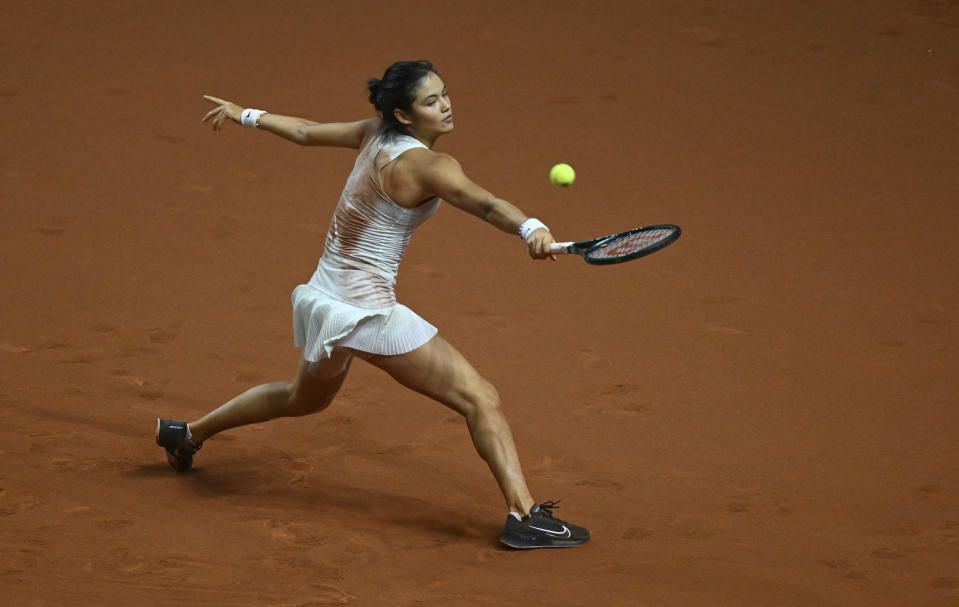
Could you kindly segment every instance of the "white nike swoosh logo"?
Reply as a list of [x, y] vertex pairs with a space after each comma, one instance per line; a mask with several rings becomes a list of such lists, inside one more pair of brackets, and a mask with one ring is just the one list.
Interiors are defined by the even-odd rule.
[[529, 525], [530, 528], [535, 529], [542, 531], [551, 535], [558, 536], [566, 538], [571, 537], [571, 533], [569, 529], [563, 524], [563, 531], [554, 531], [533, 526], [534, 525]]

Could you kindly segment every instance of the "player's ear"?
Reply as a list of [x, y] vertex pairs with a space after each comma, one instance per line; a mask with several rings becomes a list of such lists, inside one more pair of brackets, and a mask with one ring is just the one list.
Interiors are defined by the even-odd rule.
[[401, 124], [408, 126], [412, 126], [413, 122], [410, 116], [399, 108], [395, 108], [393, 112], [396, 120]]

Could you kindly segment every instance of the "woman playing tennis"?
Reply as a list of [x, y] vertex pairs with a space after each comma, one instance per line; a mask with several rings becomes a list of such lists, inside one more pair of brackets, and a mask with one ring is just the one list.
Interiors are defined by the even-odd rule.
[[436, 139], [454, 129], [450, 100], [444, 83], [428, 61], [403, 61], [388, 67], [382, 79], [369, 80], [370, 98], [380, 117], [349, 123], [322, 123], [245, 108], [215, 97], [204, 97], [217, 106], [203, 117], [218, 131], [228, 120], [274, 134], [301, 145], [355, 148], [360, 151], [334, 212], [318, 267], [309, 281], [293, 290], [294, 342], [304, 350], [295, 380], [255, 386], [194, 422], [158, 419], [156, 442], [166, 450], [169, 464], [178, 471], [189, 470], [203, 441], [227, 429], [283, 417], [308, 415], [326, 409], [340, 389], [355, 356], [385, 371], [403, 385], [440, 402], [465, 417], [475, 449], [488, 464], [510, 509], [500, 541], [514, 548], [566, 547], [586, 543], [590, 531], [551, 516], [556, 502], [536, 503], [527, 488], [507, 421], [504, 417], [496, 390], [432, 325], [395, 300], [394, 287], [399, 263], [414, 229], [436, 212], [441, 199], [484, 220], [503, 231], [522, 236], [533, 259], [549, 258], [553, 237], [545, 225], [471, 181], [453, 157], [432, 151]]

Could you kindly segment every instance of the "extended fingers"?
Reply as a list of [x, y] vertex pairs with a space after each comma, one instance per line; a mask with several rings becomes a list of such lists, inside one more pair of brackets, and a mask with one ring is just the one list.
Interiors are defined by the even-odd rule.
[[213, 130], [221, 130], [224, 121], [228, 115], [227, 106], [228, 102], [219, 98], [209, 95], [203, 95], [203, 98], [213, 103], [217, 104], [217, 107], [209, 111], [200, 122], [206, 122], [212, 118], [211, 127], [212, 125]]
[[204, 122], [211, 118], [212, 118], [211, 125], [214, 130], [221, 130], [224, 119], [226, 114], [224, 108], [217, 108], [208, 113], [202, 120]]
[[219, 112], [223, 112], [224, 108], [221, 106], [211, 110], [206, 114], [202, 120], [202, 123], [206, 121], [217, 114]]

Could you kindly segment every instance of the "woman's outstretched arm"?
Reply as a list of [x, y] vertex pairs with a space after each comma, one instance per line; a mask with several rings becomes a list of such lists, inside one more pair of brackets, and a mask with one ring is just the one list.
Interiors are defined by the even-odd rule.
[[[260, 116], [257, 122], [257, 129], [270, 132], [300, 145], [345, 147], [357, 149], [361, 147], [363, 141], [378, 129], [380, 121], [379, 117], [346, 123], [321, 123], [302, 118], [266, 113]], [[243, 108], [234, 103], [204, 94], [205, 99], [217, 105], [203, 117], [204, 122], [210, 120], [214, 130], [221, 130], [227, 118], [240, 125]]]
[[[408, 167], [414, 179], [423, 187], [425, 191], [438, 196], [455, 207], [481, 218], [502, 231], [517, 235], [520, 227], [528, 218], [518, 207], [494, 195], [468, 178], [463, 171], [460, 164], [452, 156], [426, 151], [412, 151], [407, 153], [412, 161]], [[530, 256], [535, 259], [556, 258], [550, 252], [550, 245], [556, 240], [546, 227], [533, 230], [526, 240]]]

